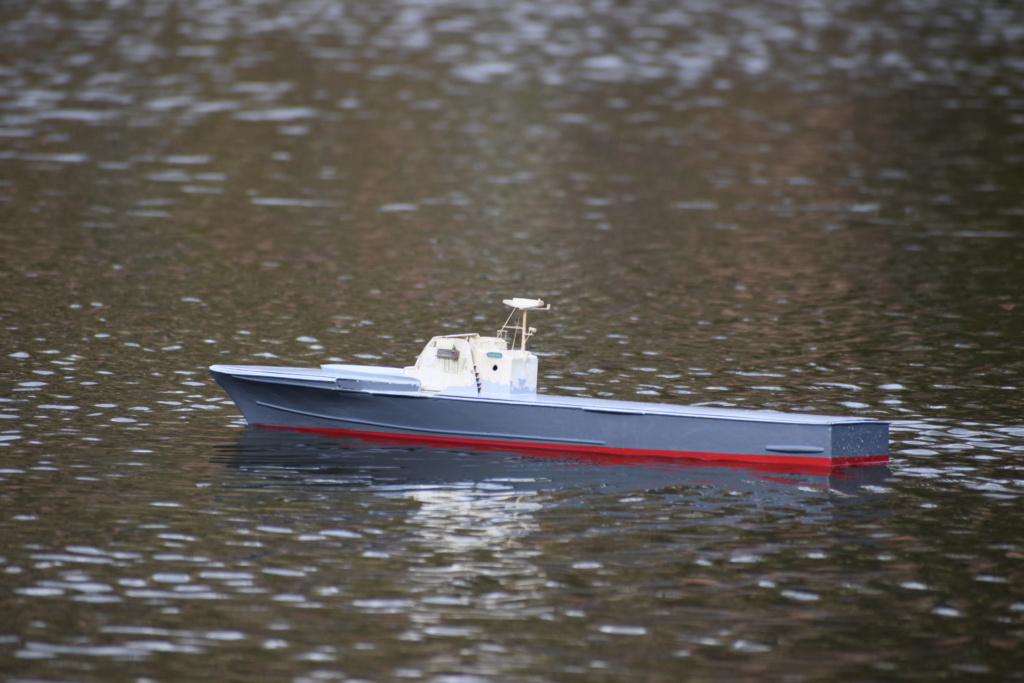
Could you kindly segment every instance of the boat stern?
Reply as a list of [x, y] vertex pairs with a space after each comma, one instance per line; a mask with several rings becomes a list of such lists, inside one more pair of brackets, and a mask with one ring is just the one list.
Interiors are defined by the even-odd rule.
[[862, 421], [834, 424], [831, 431], [831, 458], [837, 465], [878, 464], [889, 462], [889, 423], [882, 421]]

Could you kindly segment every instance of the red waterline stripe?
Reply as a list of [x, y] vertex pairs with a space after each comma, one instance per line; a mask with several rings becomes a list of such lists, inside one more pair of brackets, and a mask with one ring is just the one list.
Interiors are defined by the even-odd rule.
[[460, 447], [472, 449], [497, 450], [533, 455], [553, 456], [566, 455], [595, 455], [613, 458], [652, 460], [686, 460], [708, 462], [725, 462], [783, 466], [820, 471], [848, 467], [884, 464], [890, 460], [888, 454], [835, 458], [776, 455], [725, 454], [703, 452], [633, 449], [599, 446], [586, 446], [495, 440], [448, 436], [441, 436], [311, 427], [298, 427], [258, 424], [257, 427], [317, 434], [330, 437], [353, 438], [377, 443], [392, 444], [414, 444], [438, 447]]

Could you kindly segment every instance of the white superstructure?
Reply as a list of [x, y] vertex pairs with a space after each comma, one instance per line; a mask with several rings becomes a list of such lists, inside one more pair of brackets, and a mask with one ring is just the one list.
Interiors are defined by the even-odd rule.
[[454, 391], [487, 396], [506, 396], [514, 394], [536, 394], [537, 388], [538, 358], [525, 349], [526, 340], [537, 331], [526, 325], [527, 310], [547, 310], [551, 307], [538, 299], [513, 298], [502, 302], [514, 309], [504, 325], [493, 338], [474, 333], [436, 336], [429, 341], [413, 366], [404, 368], [405, 375], [420, 380], [422, 391]]

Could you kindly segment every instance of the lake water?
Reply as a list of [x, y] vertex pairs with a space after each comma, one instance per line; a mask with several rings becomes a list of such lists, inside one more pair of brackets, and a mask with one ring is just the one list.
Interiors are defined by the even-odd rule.
[[[1024, 6], [994, 0], [542, 1], [207, 0], [83, 1], [7, 2], [0, 11], [0, 669], [2, 681], [608, 681], [1003, 681], [1024, 679]], [[544, 391], [561, 394], [867, 416], [892, 421], [891, 464], [818, 476], [734, 468], [384, 447], [248, 428], [205, 369], [219, 362], [309, 366], [331, 361], [405, 366], [432, 334], [497, 329], [507, 296], [543, 297], [554, 309], [532, 317]]]

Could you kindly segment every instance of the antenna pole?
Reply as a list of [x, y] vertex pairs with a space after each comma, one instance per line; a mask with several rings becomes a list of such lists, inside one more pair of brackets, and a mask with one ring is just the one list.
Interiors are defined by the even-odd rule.
[[521, 349], [525, 351], [526, 340], [527, 334], [527, 310], [523, 308], [522, 313], [521, 321], [522, 327], [522, 334]]

